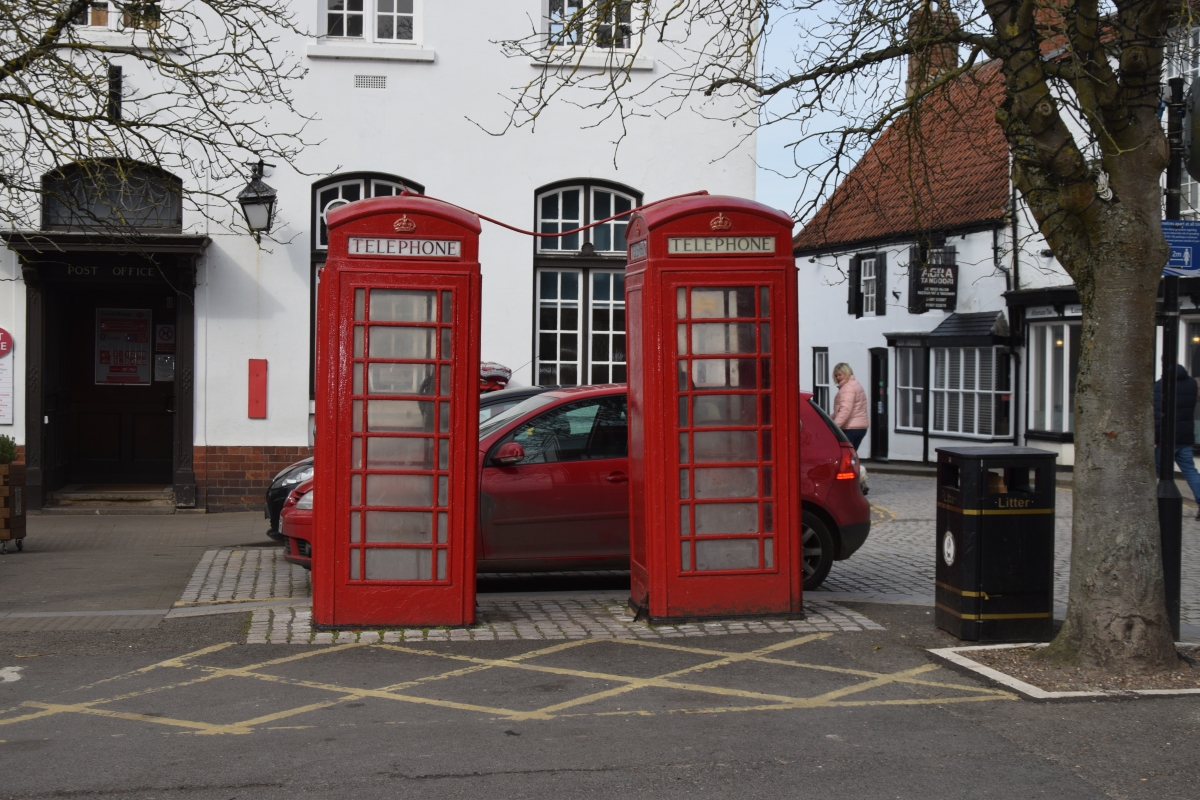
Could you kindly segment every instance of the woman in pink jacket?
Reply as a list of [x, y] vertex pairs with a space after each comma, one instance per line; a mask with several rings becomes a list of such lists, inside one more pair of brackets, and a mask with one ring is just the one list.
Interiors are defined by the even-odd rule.
[[854, 376], [851, 367], [845, 363], [839, 363], [834, 368], [833, 377], [838, 389], [834, 402], [833, 420], [842, 430], [855, 448], [859, 446], [866, 434], [869, 423], [867, 413], [867, 401], [864, 389]]

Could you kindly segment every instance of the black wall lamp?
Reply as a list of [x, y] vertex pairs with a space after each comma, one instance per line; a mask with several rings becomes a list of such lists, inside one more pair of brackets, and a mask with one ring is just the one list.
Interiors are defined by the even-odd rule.
[[236, 198], [241, 206], [249, 228], [257, 242], [261, 243], [261, 234], [270, 232], [272, 226], [277, 194], [275, 190], [262, 180], [265, 167], [274, 167], [260, 159], [256, 162], [247, 162], [252, 169], [250, 181]]

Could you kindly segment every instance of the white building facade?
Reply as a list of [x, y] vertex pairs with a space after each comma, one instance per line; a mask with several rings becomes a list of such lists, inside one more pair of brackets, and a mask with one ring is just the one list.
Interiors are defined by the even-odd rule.
[[[11, 420], [0, 428], [24, 447], [33, 509], [65, 486], [93, 483], [174, 484], [177, 505], [215, 510], [255, 506], [274, 472], [311, 452], [316, 285], [326, 248], [323, 214], [342, 203], [404, 191], [422, 192], [522, 228], [548, 233], [570, 230], [658, 198], [698, 190], [753, 198], [755, 190], [754, 136], [716, 113], [631, 119], [618, 150], [619, 125], [602, 123], [566, 101], [550, 107], [535, 126], [500, 134], [512, 105], [505, 97], [549, 68], [536, 58], [507, 58], [495, 41], [521, 37], [536, 23], [549, 30], [564, 6], [551, 0], [467, 0], [452, 4], [418, 0], [295, 0], [320, 36], [286, 37], [281, 45], [304, 58], [309, 71], [296, 90], [297, 107], [317, 117], [307, 134], [320, 144], [304, 150], [294, 169], [282, 165], [265, 177], [280, 197], [271, 234], [261, 241], [180, 207], [144, 231], [137, 251], [44, 210], [41, 230], [10, 232], [0, 265], [0, 326], [13, 335]], [[513, 368], [513, 385], [606, 383], [624, 381], [624, 224], [617, 221], [580, 234], [537, 240], [487, 223], [479, 242], [483, 274], [482, 357]], [[101, 364], [102, 337], [131, 331], [152, 336], [142, 365]], [[649, 86], [672, 55], [648, 37], [632, 60], [631, 81]], [[267, 411], [264, 419], [248, 414], [250, 359], [267, 361]], [[583, 67], [595, 72], [634, 45], [615, 19], [611, 53], [583, 53]], [[146, 180], [171, 196], [173, 176], [147, 173]], [[73, 181], [71, 165], [62, 165], [61, 181]]]

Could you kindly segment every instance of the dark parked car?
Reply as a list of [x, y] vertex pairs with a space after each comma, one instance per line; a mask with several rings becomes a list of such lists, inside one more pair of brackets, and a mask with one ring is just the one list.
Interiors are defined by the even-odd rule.
[[[477, 554], [477, 572], [531, 572], [629, 568], [629, 538], [626, 391], [622, 384], [544, 391], [481, 423], [479, 445], [481, 472], [480, 525]], [[862, 493], [857, 456], [850, 442], [806, 392], [801, 394], [801, 492], [803, 507], [804, 590], [817, 589], [835, 561], [848, 558], [865, 542], [870, 529], [869, 505]], [[283, 511], [283, 531], [287, 541], [287, 561], [311, 566], [312, 480], [294, 487]], [[524, 457], [509, 464], [495, 461], [501, 447], [512, 442], [521, 445]]]
[[[270, 525], [266, 535], [279, 541], [284, 538], [280, 525], [280, 514], [289, 496], [297, 485], [311, 478], [313, 474], [313, 458], [309, 457], [289, 466], [276, 475], [267, 490], [264, 514]], [[480, 423], [496, 415], [501, 413], [532, 396], [548, 391], [547, 387], [534, 386], [506, 389], [480, 395]]]

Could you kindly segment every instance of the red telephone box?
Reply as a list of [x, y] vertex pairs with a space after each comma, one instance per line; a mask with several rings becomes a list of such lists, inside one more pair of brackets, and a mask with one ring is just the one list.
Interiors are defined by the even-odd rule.
[[732, 197], [698, 196], [655, 204], [630, 217], [626, 275], [631, 499], [631, 603], [658, 620], [719, 616], [784, 614], [801, 610], [802, 575], [800, 545], [802, 512], [799, 491], [799, 408], [797, 272], [792, 251], [792, 220], [781, 212], [753, 202]]
[[479, 220], [474, 214], [433, 199], [408, 194], [357, 202], [329, 213], [329, 257], [321, 275], [318, 313], [313, 585], [313, 621], [324, 626], [426, 626], [472, 624], [475, 612], [475, 540], [478, 486], [477, 454], [480, 309]]

